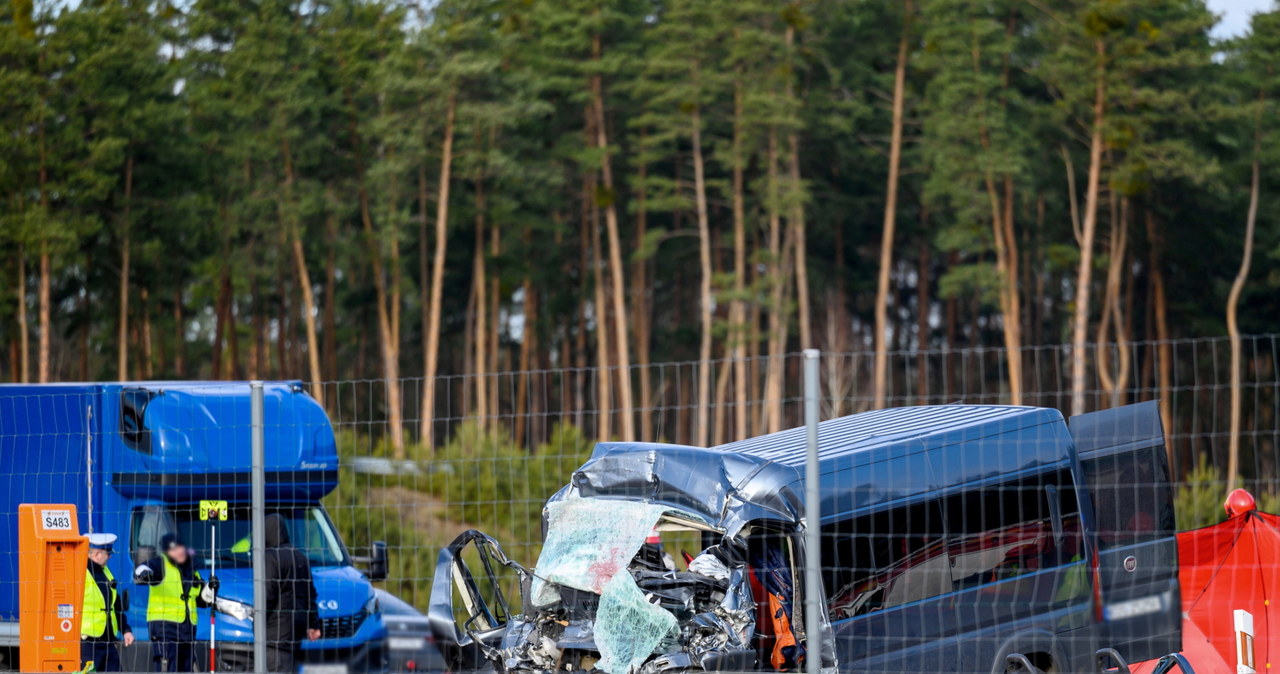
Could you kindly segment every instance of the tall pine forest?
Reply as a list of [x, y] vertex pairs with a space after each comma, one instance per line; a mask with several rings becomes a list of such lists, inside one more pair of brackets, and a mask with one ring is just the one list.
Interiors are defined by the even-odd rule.
[[[426, 458], [446, 433], [433, 416], [537, 416], [542, 396], [498, 393], [494, 372], [594, 371], [593, 386], [553, 394], [598, 409], [647, 409], [676, 387], [689, 416], [684, 441], [704, 445], [782, 428], [789, 422], [770, 404], [721, 419], [715, 411], [729, 403], [775, 399], [794, 389], [796, 351], [865, 352], [872, 407], [896, 404], [892, 353], [983, 347], [1001, 352], [1001, 400], [1023, 403], [1036, 346], [1118, 344], [1121, 363], [1073, 357], [1060, 368], [1072, 412], [1085, 409], [1085, 389], [1159, 382], [1174, 365], [1166, 357], [1129, 362], [1124, 344], [1279, 332], [1280, 250], [1280, 8], [1254, 16], [1248, 34], [1223, 41], [1210, 35], [1217, 18], [1198, 0], [306, 0], [4, 0], [0, 7], [0, 381], [290, 378], [310, 383], [367, 380], [369, 418], [388, 419], [389, 452]], [[599, 437], [658, 439], [642, 414], [602, 415]], [[680, 378], [660, 378], [652, 364], [683, 362]]]

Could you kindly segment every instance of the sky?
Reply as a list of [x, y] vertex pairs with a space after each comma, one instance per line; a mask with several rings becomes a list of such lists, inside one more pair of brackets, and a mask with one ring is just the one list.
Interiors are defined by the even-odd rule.
[[1236, 37], [1245, 33], [1248, 29], [1250, 18], [1253, 13], [1269, 9], [1273, 0], [1207, 0], [1209, 9], [1220, 16], [1220, 20], [1212, 32], [1215, 37], [1220, 38]]

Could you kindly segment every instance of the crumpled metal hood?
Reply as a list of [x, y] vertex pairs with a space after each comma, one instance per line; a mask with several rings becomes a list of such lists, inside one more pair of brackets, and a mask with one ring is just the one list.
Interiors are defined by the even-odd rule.
[[803, 514], [803, 496], [799, 489], [801, 476], [797, 469], [752, 456], [687, 446], [653, 443], [612, 442], [597, 444], [590, 458], [572, 475], [571, 484], [549, 499], [553, 501], [573, 496], [626, 499], [662, 504], [701, 516], [707, 524], [735, 537], [744, 524], [753, 520], [767, 520], [798, 524]]

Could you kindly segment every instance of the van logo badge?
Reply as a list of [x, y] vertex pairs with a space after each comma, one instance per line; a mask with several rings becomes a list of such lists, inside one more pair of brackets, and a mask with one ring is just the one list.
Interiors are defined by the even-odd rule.
[[1136, 571], [1138, 564], [1137, 558], [1131, 555], [1125, 558], [1123, 562], [1123, 566], [1126, 572], [1132, 573]]

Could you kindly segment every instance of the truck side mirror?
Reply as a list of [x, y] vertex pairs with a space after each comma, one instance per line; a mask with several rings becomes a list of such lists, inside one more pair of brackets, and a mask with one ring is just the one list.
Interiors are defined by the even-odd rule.
[[388, 548], [386, 542], [382, 541], [374, 541], [372, 544], [372, 553], [369, 560], [368, 573], [368, 577], [373, 581], [383, 581], [388, 577], [389, 569]]

